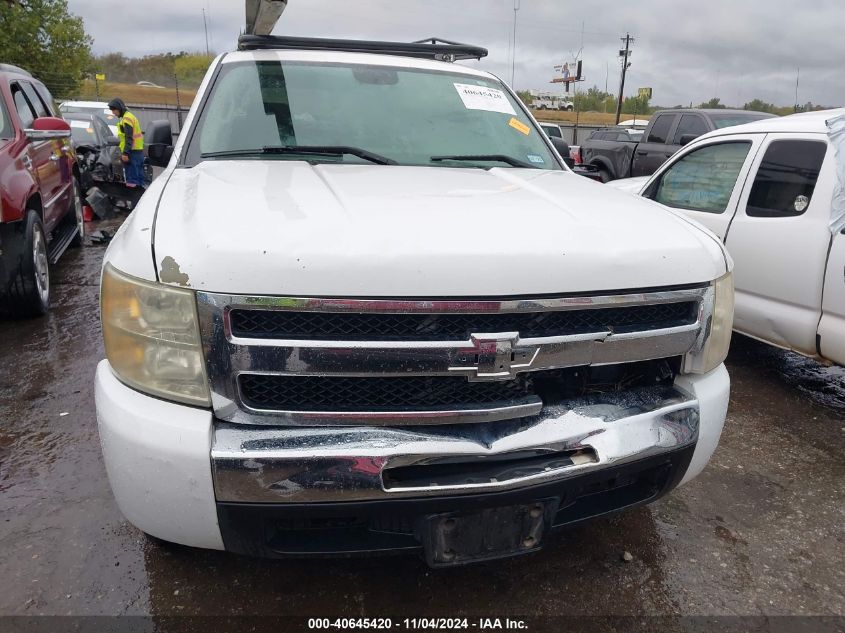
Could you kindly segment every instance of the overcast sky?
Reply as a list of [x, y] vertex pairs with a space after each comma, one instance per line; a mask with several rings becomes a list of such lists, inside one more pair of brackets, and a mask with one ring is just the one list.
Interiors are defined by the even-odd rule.
[[[581, 51], [586, 79], [581, 88], [597, 85], [617, 93], [621, 66], [617, 56], [626, 31], [635, 37], [625, 96], [636, 93], [638, 87], [653, 87], [653, 105], [696, 104], [716, 96], [729, 105], [740, 105], [756, 97], [782, 106], [795, 103], [796, 78], [800, 67], [798, 102], [845, 106], [845, 74], [842, 69], [845, 58], [845, 3], [840, 0], [710, 0], [694, 3], [687, 0], [647, 0], [597, 3], [583, 0], [522, 0], [517, 14], [515, 88], [549, 90], [554, 66]], [[510, 83], [515, 0], [291, 0], [274, 34], [283, 35], [409, 40], [433, 36], [481, 45], [491, 53], [480, 65]], [[245, 17], [243, 0], [140, 0], [105, 4], [100, 0], [69, 0], [70, 10], [84, 19], [87, 32], [95, 38], [95, 53], [120, 51], [131, 57], [170, 51], [205, 51], [202, 8], [206, 10], [211, 51], [233, 50]], [[135, 25], [134, 34], [126, 28]]]

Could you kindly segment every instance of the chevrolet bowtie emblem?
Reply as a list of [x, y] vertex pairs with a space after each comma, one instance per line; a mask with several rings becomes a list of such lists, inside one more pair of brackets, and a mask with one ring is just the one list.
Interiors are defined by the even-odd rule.
[[509, 333], [471, 334], [473, 347], [455, 350], [449, 370], [467, 375], [469, 381], [493, 381], [514, 379], [519, 372], [527, 370], [532, 364], [539, 350], [538, 346], [520, 346], [518, 332], [507, 332]]

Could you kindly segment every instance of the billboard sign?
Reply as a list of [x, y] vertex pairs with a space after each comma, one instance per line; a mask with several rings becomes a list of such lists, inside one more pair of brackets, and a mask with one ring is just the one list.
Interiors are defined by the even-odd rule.
[[582, 73], [582, 60], [567, 60], [562, 64], [554, 67], [555, 75], [550, 83], [564, 83], [568, 93], [570, 84], [584, 80]]

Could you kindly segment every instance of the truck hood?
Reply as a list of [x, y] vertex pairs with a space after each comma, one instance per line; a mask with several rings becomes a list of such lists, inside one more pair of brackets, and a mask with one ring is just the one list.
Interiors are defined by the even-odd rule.
[[651, 176], [642, 176], [640, 177], [636, 177], [614, 180], [607, 183], [608, 186], [618, 190], [637, 195], [641, 193], [645, 185], [651, 178]]
[[172, 170], [160, 199], [154, 227], [154, 257], [160, 281], [206, 291], [237, 294], [350, 297], [500, 296], [578, 293], [663, 287], [711, 281], [727, 271], [722, 249], [710, 236], [652, 202], [636, 198], [567, 172], [542, 170], [309, 164], [302, 161], [207, 161], [195, 167]]

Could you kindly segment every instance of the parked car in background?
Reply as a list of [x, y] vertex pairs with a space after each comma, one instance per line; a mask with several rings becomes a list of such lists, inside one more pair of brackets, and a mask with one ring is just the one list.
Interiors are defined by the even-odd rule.
[[563, 135], [560, 126], [556, 124], [552, 123], [548, 123], [540, 122], [539, 124], [544, 133], [550, 138], [558, 138], [563, 139]]
[[845, 109], [773, 118], [711, 132], [685, 147], [651, 177], [615, 181], [612, 186], [637, 193], [672, 208], [706, 226], [724, 241], [735, 263], [736, 308], [734, 330], [760, 340], [819, 359], [845, 364], [845, 147]]
[[107, 102], [91, 101], [65, 101], [60, 104], [59, 109], [62, 114], [67, 113], [88, 113], [97, 115], [108, 125], [112, 135], [118, 136], [118, 117], [115, 116], [108, 107]]
[[51, 95], [43, 84], [26, 71], [11, 65], [0, 64], [0, 302], [5, 311], [20, 316], [31, 316], [46, 313], [50, 304], [50, 268], [72, 243], [81, 243], [84, 232], [78, 168], [71, 140], [71, 129], [67, 122], [59, 118]]
[[80, 169], [81, 184], [83, 193], [96, 183], [109, 182], [124, 182], [124, 169], [120, 157], [119, 140], [111, 133], [110, 129], [98, 115], [81, 113], [66, 113], [63, 118], [70, 123], [73, 141]]
[[644, 131], [649, 123], [649, 119], [638, 119], [629, 119], [624, 121], [620, 121], [616, 126], [616, 127], [628, 129]]
[[640, 141], [635, 141], [631, 136], [615, 138], [590, 138], [581, 145], [583, 163], [597, 166], [605, 182], [616, 179], [651, 175], [662, 164], [679, 149], [699, 136], [710, 131], [775, 116], [767, 113], [741, 110], [717, 109], [675, 109], [659, 111], [653, 115]]
[[599, 171], [594, 166], [582, 165], [578, 158], [579, 154], [579, 150], [578, 146], [571, 146], [564, 140], [562, 130], [557, 124], [543, 123], [539, 123], [540, 127], [562, 157], [569, 168], [575, 173], [595, 181], [602, 182]]
[[163, 89], [164, 87], [148, 81], [138, 81], [135, 85], [142, 87], [154, 88]]

